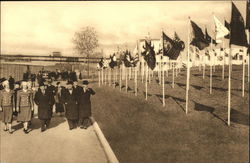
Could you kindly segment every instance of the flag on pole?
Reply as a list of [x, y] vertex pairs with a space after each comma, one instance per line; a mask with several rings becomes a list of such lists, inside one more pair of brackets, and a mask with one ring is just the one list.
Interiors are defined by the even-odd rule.
[[247, 4], [246, 7], [247, 5], [246, 10], [246, 30], [247, 28], [250, 32], [250, 0], [247, 0]]
[[201, 29], [197, 24], [192, 21], [190, 21], [191, 23], [192, 29], [192, 33], [191, 31], [192, 35], [191, 42], [190, 44], [199, 48], [199, 50], [203, 50], [205, 48], [209, 46], [209, 44], [208, 44], [206, 39], [205, 38], [204, 34]]
[[230, 45], [232, 44], [240, 46], [248, 47], [247, 38], [245, 31], [245, 26], [243, 18], [240, 12], [237, 8], [233, 2], [232, 1], [232, 6], [231, 21], [230, 25], [231, 29], [230, 38]]
[[175, 39], [173, 40], [169, 37], [163, 32], [162, 31], [163, 41], [163, 49], [164, 47], [163, 54], [164, 56], [168, 56], [170, 60], [176, 60], [180, 54], [180, 53], [185, 47], [184, 42], [180, 40], [180, 39], [176, 33], [175, 34]]
[[214, 44], [217, 45], [217, 44], [216, 40], [212, 39], [211, 36], [208, 34], [207, 29], [206, 27], [205, 32], [205, 38], [208, 44], [210, 44], [211, 42], [211, 38], [212, 40], [213, 45]]
[[215, 38], [217, 43], [222, 42], [220, 39], [229, 34], [229, 30], [220, 22], [216, 16], [213, 16], [215, 25], [215, 31], [216, 35]]
[[225, 19], [224, 23], [225, 27], [229, 30], [229, 34], [223, 37], [226, 39], [230, 39], [230, 25]]
[[145, 40], [145, 46], [143, 46], [144, 49], [145, 50], [141, 53], [149, 68], [152, 70], [155, 68], [156, 64], [156, 60], [154, 48], [154, 45], [151, 45], [151, 41], [149, 40]]

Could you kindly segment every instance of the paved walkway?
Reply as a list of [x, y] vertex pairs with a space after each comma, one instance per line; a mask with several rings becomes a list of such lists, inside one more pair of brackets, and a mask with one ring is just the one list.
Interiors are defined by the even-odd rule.
[[40, 122], [36, 117], [32, 121], [32, 126], [33, 130], [28, 134], [24, 134], [22, 129], [22, 125], [16, 123], [16, 120], [14, 123], [14, 128], [17, 130], [11, 135], [8, 133], [3, 131], [3, 124], [1, 124], [1, 128], [0, 132], [1, 134], [0, 163], [26, 163], [30, 162], [35, 163], [107, 163], [107, 159], [99, 141], [92, 126], [86, 130], [78, 128], [70, 131], [66, 120], [64, 117], [58, 117], [56, 116], [52, 118], [51, 124], [51, 128], [42, 133], [41, 134], [40, 127]]

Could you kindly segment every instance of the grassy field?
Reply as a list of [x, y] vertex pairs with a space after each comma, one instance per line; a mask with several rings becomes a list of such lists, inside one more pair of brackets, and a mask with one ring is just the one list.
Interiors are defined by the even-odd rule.
[[96, 82], [91, 84], [97, 93], [92, 99], [93, 115], [99, 124], [116, 155], [118, 159], [121, 163], [197, 163], [244, 163], [249, 162], [249, 148], [248, 144], [249, 126], [249, 85], [246, 80], [245, 97], [241, 97], [242, 89], [242, 66], [234, 66], [232, 76], [231, 127], [226, 126], [227, 118], [227, 102], [228, 70], [224, 71], [226, 76], [225, 80], [221, 80], [221, 68], [216, 67], [216, 71], [213, 75], [213, 93], [209, 95], [209, 71], [207, 68], [205, 80], [202, 79], [202, 72], [192, 68], [190, 80], [190, 96], [189, 111], [187, 115], [185, 113], [185, 99], [186, 77], [186, 72], [184, 69], [175, 79], [176, 84], [174, 88], [171, 87], [172, 79], [171, 72], [166, 79], [165, 84], [166, 96], [166, 106], [162, 107], [162, 87], [157, 83], [155, 78], [150, 82], [148, 91], [149, 95], [147, 102], [145, 99], [145, 83], [141, 83], [140, 78], [138, 80], [138, 96], [134, 96], [134, 80], [129, 80], [129, 90], [127, 94], [123, 88], [120, 93], [119, 86], [115, 88], [103, 85], [100, 88]]

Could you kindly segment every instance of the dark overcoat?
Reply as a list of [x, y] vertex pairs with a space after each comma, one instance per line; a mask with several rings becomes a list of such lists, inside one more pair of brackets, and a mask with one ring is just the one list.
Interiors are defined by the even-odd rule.
[[38, 107], [38, 118], [43, 120], [44, 119], [50, 119], [52, 115], [52, 112], [51, 107], [54, 105], [55, 101], [52, 93], [47, 90], [46, 90], [44, 95], [40, 89], [39, 88], [38, 92], [36, 92], [35, 96], [34, 101]]
[[74, 91], [75, 91], [77, 96], [79, 96], [83, 90], [83, 88], [82, 87], [77, 85], [76, 87], [73, 86]]
[[55, 95], [56, 91], [56, 87], [53, 85], [48, 85], [46, 90], [54, 95]]
[[70, 91], [67, 89], [63, 92], [62, 97], [63, 95], [62, 99], [65, 106], [65, 117], [68, 119], [73, 120], [77, 120], [78, 118], [78, 114], [79, 114], [78, 110], [77, 99], [77, 95], [75, 91], [76, 90], [72, 90], [72, 92], [70, 95]]
[[79, 118], [81, 118], [90, 117], [91, 115], [91, 102], [90, 98], [92, 94], [93, 96], [95, 93], [93, 89], [89, 88], [85, 91], [87, 92], [82, 91], [78, 98], [79, 108]]

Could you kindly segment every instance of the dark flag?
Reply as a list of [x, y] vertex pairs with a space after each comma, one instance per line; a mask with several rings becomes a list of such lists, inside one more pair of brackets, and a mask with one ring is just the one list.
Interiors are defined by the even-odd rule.
[[246, 7], [247, 5], [246, 10], [246, 30], [247, 28], [250, 32], [250, 0], [247, 0], [247, 4]]
[[198, 47], [199, 50], [203, 50], [205, 48], [209, 46], [209, 44], [208, 44], [206, 39], [205, 38], [204, 34], [201, 29], [197, 24], [192, 21], [191, 20], [191, 24], [193, 31], [193, 38], [190, 44], [194, 46]]
[[180, 54], [180, 53], [185, 47], [184, 42], [180, 40], [180, 39], [176, 33], [175, 34], [175, 39], [173, 40], [170, 38], [163, 32], [162, 34], [163, 36], [163, 54], [164, 56], [168, 56], [170, 58], [168, 59], [176, 60]]
[[232, 6], [231, 21], [230, 25], [231, 29], [230, 42], [230, 44], [234, 44], [235, 45], [248, 47], [247, 41], [247, 37], [245, 31], [244, 21], [242, 16], [241, 14], [233, 2], [232, 1]]
[[[224, 24], [226, 28], [230, 31], [230, 24], [225, 20]], [[230, 33], [223, 38], [227, 39], [230, 39]]]
[[155, 68], [156, 64], [156, 59], [155, 54], [154, 47], [155, 46], [151, 45], [151, 41], [149, 40], [145, 40], [145, 46], [143, 46], [144, 50], [142, 53], [141, 53], [149, 68], [152, 70]]
[[211, 37], [208, 33], [207, 31], [207, 27], [205, 30], [205, 38], [208, 44], [210, 44], [211, 42], [211, 38], [212, 40], [213, 45], [214, 44], [217, 45], [216, 41], [213, 39]]

